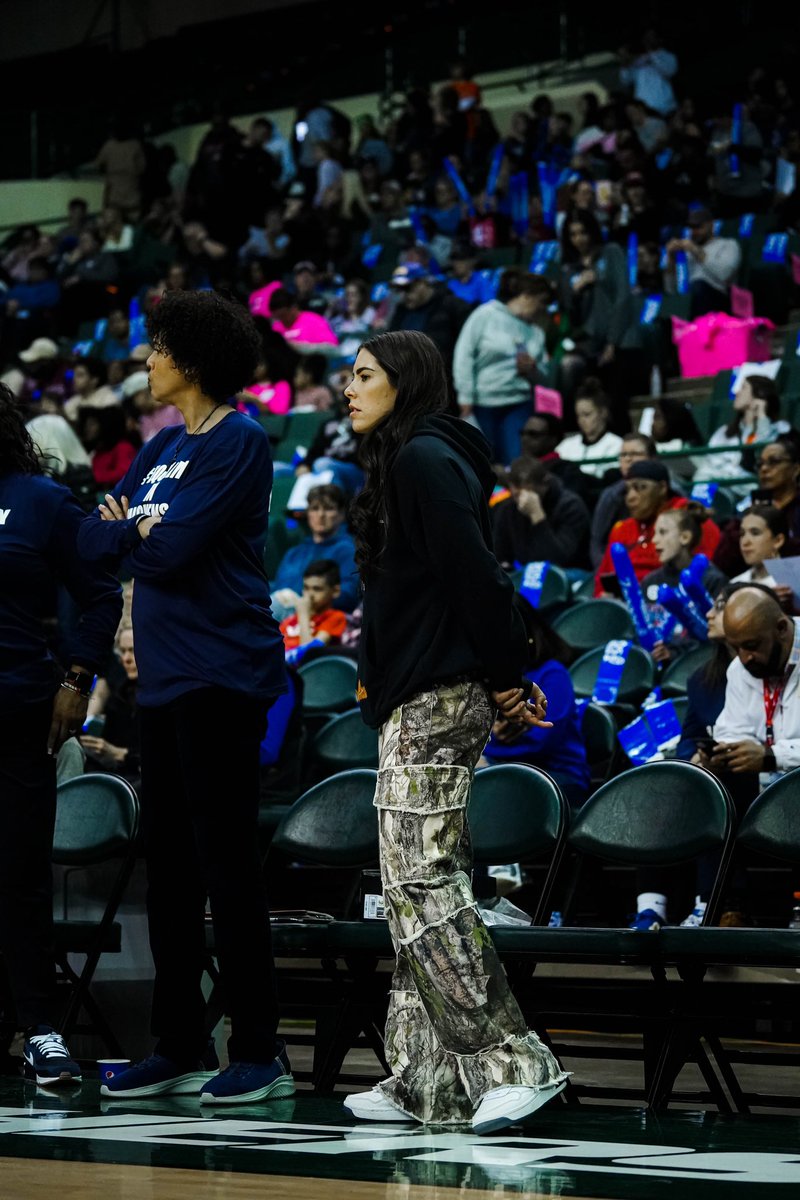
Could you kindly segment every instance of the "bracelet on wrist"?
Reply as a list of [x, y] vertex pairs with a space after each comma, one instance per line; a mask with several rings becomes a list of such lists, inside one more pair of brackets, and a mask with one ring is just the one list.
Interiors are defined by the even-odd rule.
[[87, 699], [90, 697], [94, 685], [95, 677], [87, 672], [79, 671], [71, 671], [66, 673], [61, 686], [78, 694]]

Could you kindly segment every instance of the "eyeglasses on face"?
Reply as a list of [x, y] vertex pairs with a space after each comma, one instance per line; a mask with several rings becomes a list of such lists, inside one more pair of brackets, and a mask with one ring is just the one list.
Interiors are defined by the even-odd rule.
[[771, 456], [761, 456], [756, 459], [756, 464], [757, 468], [778, 466], [784, 463], [788, 463], [793, 461], [787, 456]]

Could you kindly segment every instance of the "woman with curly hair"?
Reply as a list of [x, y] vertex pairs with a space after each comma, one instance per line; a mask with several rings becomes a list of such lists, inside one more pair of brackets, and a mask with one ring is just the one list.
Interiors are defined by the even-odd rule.
[[[16, 1012], [15, 1026], [9, 1019], [7, 1031], [25, 1029], [25, 1070], [41, 1085], [73, 1084], [82, 1076], [55, 1027], [57, 1009], [52, 906], [51, 861], [56, 802], [56, 753], [64, 741], [82, 728], [94, 675], [110, 656], [123, 602], [117, 581], [99, 567], [82, 563], [77, 551], [77, 536], [84, 514], [71, 492], [43, 474], [37, 452], [10, 389], [0, 384], [0, 714], [0, 948]], [[66, 587], [81, 615], [62, 671], [48, 650], [43, 619], [50, 614], [53, 579]]]
[[[103, 1085], [104, 1094], [126, 1098], [162, 1094], [200, 1094], [201, 1103], [234, 1103], [292, 1094], [294, 1087], [282, 1047], [276, 1043], [277, 1009], [269, 926], [258, 852], [259, 750], [270, 704], [287, 689], [282, 638], [270, 609], [268, 586], [262, 564], [273, 472], [268, 439], [258, 424], [235, 409], [236, 395], [252, 378], [263, 351], [249, 312], [213, 293], [167, 293], [150, 318], [149, 386], [154, 399], [179, 409], [186, 425], [166, 427], [144, 446], [123, 479], [84, 525], [79, 545], [87, 558], [123, 564], [134, 580], [133, 621], [139, 681], [143, 829], [148, 876], [148, 919], [155, 974], [151, 1029], [157, 1040], [154, 1055]], [[221, 979], [232, 1029], [227, 1070], [219, 1073], [215, 1050], [204, 1034], [205, 907], [210, 900]]]
[[467, 1124], [481, 1134], [519, 1121], [561, 1091], [565, 1077], [553, 1055], [526, 1026], [475, 903], [470, 885], [471, 857], [466, 812], [473, 770], [489, 737], [497, 710], [514, 725], [545, 725], [546, 697], [524, 674], [528, 656], [526, 631], [512, 604], [513, 587], [492, 553], [488, 501], [494, 482], [485, 437], [465, 421], [446, 415], [447, 385], [443, 361], [433, 342], [420, 332], [400, 331], [376, 336], [361, 346], [346, 393], [354, 432], [364, 435], [361, 457], [366, 483], [353, 505], [358, 564], [365, 587], [358, 692], [365, 722], [380, 729], [380, 764], [375, 800], [378, 811], [381, 870], [389, 925], [397, 955], [385, 1035], [391, 1077], [367, 1092], [349, 1096], [345, 1105], [358, 1119]]

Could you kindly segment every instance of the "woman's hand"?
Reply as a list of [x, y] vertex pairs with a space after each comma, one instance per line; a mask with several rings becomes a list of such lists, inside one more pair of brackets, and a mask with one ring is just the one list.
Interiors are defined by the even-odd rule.
[[81, 745], [88, 754], [103, 767], [110, 769], [120, 766], [125, 760], [128, 754], [128, 749], [116, 746], [99, 737], [86, 735], [79, 738]]
[[459, 416], [464, 419], [472, 415], [474, 407], [472, 404], [465, 404], [459, 403], [458, 407], [459, 409]]
[[547, 700], [540, 688], [534, 684], [530, 699], [525, 700], [522, 688], [516, 688], [501, 692], [492, 692], [491, 697], [498, 709], [499, 715], [509, 721], [521, 723], [526, 726], [539, 726], [552, 729], [552, 722], [546, 721]]
[[669, 662], [672, 656], [670, 650], [664, 643], [660, 641], [654, 645], [651, 655], [655, 662], [660, 664]]
[[101, 519], [105, 521], [120, 520], [124, 520], [128, 519], [129, 501], [127, 497], [121, 496], [119, 504], [111, 494], [105, 494], [105, 504], [99, 504], [99, 510]]

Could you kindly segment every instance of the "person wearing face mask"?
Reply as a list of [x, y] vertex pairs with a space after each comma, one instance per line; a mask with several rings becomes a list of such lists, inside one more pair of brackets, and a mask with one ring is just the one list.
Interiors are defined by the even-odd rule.
[[[780, 418], [780, 395], [774, 381], [765, 376], [750, 375], [741, 380], [734, 399], [730, 420], [715, 430], [709, 439], [708, 446], [744, 448], [752, 443], [771, 442], [780, 435], [790, 431], [789, 423]], [[721, 452], [696, 458], [694, 481], [719, 480], [741, 476], [744, 470], [752, 470], [752, 452]]]
[[[625, 500], [629, 516], [612, 527], [606, 549], [595, 578], [595, 596], [608, 595], [608, 586], [615, 574], [610, 547], [612, 543], [620, 543], [626, 547], [639, 582], [649, 573], [661, 565], [654, 542], [655, 521], [659, 513], [671, 509], [687, 507], [687, 500], [671, 494], [667, 469], [662, 462], [647, 460], [633, 463], [629, 470], [626, 483]], [[698, 550], [711, 558], [719, 539], [719, 530], [713, 520], [707, 519], [703, 524]]]
[[611, 413], [609, 402], [598, 379], [588, 378], [580, 386], [576, 395], [575, 414], [580, 432], [564, 438], [557, 447], [557, 452], [562, 459], [579, 463], [583, 471], [597, 478], [602, 478], [608, 468], [608, 463], [594, 464], [592, 460], [610, 458], [618, 454], [622, 447], [622, 438], [609, 430]]
[[495, 461], [506, 464], [519, 455], [521, 431], [531, 413], [532, 388], [547, 360], [544, 332], [536, 322], [544, 316], [550, 297], [550, 284], [542, 277], [512, 267], [501, 275], [497, 298], [476, 308], [466, 320], [455, 347], [453, 374], [460, 414], [464, 419], [473, 415], [490, 444]]

